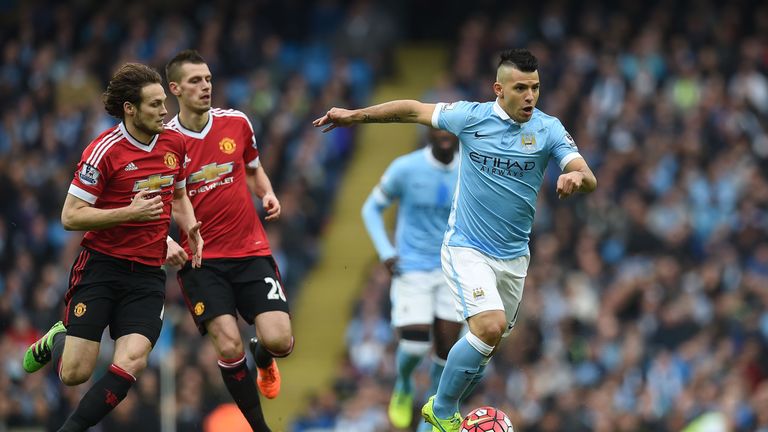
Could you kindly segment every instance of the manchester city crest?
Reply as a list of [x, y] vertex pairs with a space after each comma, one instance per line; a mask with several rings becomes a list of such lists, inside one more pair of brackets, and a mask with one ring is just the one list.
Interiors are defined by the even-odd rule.
[[532, 153], [537, 150], [536, 137], [534, 134], [521, 134], [521, 148], [524, 153]]

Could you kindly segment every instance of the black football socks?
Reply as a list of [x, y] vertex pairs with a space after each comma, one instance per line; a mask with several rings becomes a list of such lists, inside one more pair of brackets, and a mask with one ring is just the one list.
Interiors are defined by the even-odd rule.
[[60, 372], [60, 362], [63, 352], [65, 344], [66, 338], [66, 332], [61, 332], [53, 336], [53, 339], [51, 353], [51, 364], [56, 370], [58, 376]]
[[246, 364], [245, 353], [241, 358], [232, 360], [228, 359], [220, 359], [218, 363], [222, 376], [224, 382], [230, 394], [254, 431], [259, 432], [271, 432], [265, 421], [260, 404], [259, 394], [251, 374]]
[[102, 419], [124, 399], [131, 386], [135, 383], [136, 378], [116, 365], [112, 364], [106, 374], [90, 388], [81, 400], [77, 408], [57, 432], [77, 432], [84, 431], [98, 423]]

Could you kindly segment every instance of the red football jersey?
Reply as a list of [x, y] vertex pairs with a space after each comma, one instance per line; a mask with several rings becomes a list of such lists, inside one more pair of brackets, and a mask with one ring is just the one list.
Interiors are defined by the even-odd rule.
[[[167, 126], [176, 129], [187, 137], [185, 168], [187, 175], [187, 192], [194, 208], [197, 219], [202, 222], [201, 234], [205, 242], [203, 258], [234, 258], [271, 255], [270, 246], [253, 202], [253, 196], [246, 181], [246, 168], [257, 168], [259, 164], [259, 154], [251, 124], [246, 115], [239, 111], [212, 108], [209, 112], [208, 124], [198, 133], [185, 128], [176, 115]], [[181, 232], [182, 246], [190, 253], [186, 236]]]
[[174, 189], [186, 186], [183, 168], [185, 138], [176, 131], [169, 129], [155, 136], [149, 145], [139, 142], [128, 133], [123, 123], [116, 126], [107, 130], [89, 144], [83, 153], [68, 192], [100, 209], [110, 209], [124, 207], [130, 204], [132, 197], [141, 190], [147, 189], [156, 193], [147, 196], [151, 198], [160, 193], [164, 204], [162, 218], [153, 221], [124, 223], [107, 229], [86, 232], [80, 245], [111, 256], [155, 266], [161, 266], [165, 261], [167, 245], [166, 240], [170, 224], [171, 205]]

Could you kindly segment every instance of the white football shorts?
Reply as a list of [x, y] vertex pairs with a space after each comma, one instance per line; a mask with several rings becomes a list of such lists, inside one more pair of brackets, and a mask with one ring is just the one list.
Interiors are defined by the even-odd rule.
[[490, 257], [472, 248], [447, 246], [443, 245], [441, 249], [441, 257], [442, 265], [454, 298], [454, 304], [459, 314], [465, 319], [484, 311], [497, 310], [505, 311], [508, 327], [503, 336], [507, 336], [514, 326], [516, 321], [521, 301], [530, 258], [526, 255], [506, 260]]
[[431, 271], [412, 271], [393, 277], [390, 292], [392, 306], [391, 317], [393, 327], [401, 327], [410, 325], [425, 324], [431, 325], [436, 317], [447, 321], [458, 322], [462, 321], [461, 317], [457, 315], [451, 290], [441, 269], [436, 269]]

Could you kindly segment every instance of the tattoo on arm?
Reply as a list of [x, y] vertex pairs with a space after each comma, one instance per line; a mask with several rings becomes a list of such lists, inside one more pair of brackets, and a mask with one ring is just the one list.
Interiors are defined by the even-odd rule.
[[402, 120], [400, 116], [396, 114], [393, 114], [387, 117], [376, 118], [368, 114], [364, 114], [362, 122], [365, 123], [382, 123], [401, 122]]

